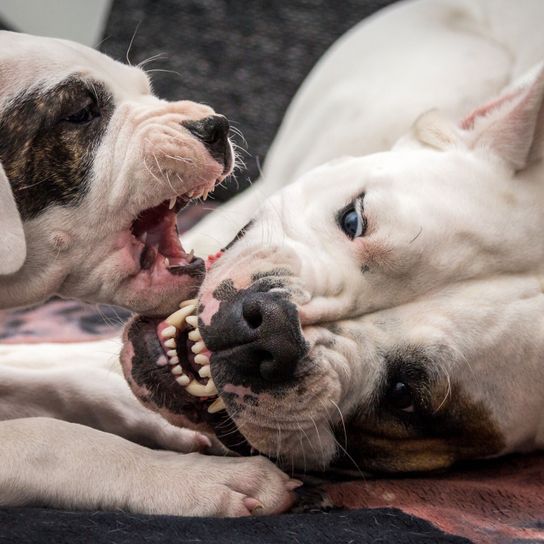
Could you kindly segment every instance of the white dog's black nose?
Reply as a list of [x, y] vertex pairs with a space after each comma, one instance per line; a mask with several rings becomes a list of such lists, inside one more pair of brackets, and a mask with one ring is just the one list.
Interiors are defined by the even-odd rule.
[[192, 134], [204, 143], [204, 144], [209, 151], [213, 158], [221, 162], [226, 166], [229, 162], [230, 158], [230, 146], [228, 141], [228, 137], [230, 126], [227, 118], [221, 115], [213, 115], [200, 120], [183, 122], [183, 126]]
[[211, 324], [202, 332], [207, 346], [213, 353], [212, 363], [223, 361], [229, 368], [229, 374], [235, 374], [234, 380], [266, 387], [269, 384], [288, 381], [293, 375], [298, 363], [306, 353], [307, 347], [301, 333], [296, 306], [282, 294], [277, 292], [253, 292], [246, 290], [238, 293], [235, 299], [221, 305]]

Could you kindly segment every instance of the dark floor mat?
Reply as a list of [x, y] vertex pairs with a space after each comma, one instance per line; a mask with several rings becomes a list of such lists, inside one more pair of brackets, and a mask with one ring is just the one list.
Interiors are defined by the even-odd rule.
[[463, 538], [444, 534], [426, 522], [393, 509], [383, 509], [325, 513], [317, 515], [305, 514], [236, 519], [207, 519], [158, 516], [140, 516], [121, 513], [102, 513], [68, 512], [29, 508], [0, 510], [0, 543], [12, 544], [65, 544], [70, 543], [115, 544], [133, 544], [137, 543], [158, 544], [196, 543], [201, 544], [295, 544], [304, 542], [314, 544], [371, 544], [379, 543], [410, 544], [458, 544], [471, 542]]

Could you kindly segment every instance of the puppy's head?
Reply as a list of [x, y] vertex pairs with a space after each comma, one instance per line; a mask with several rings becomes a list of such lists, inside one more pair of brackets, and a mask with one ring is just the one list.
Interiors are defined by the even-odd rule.
[[174, 300], [195, 292], [204, 271], [203, 262], [185, 251], [178, 242], [174, 215], [191, 199], [206, 195], [232, 170], [232, 151], [228, 136], [229, 123], [207, 106], [187, 101], [169, 102], [154, 97], [146, 74], [137, 68], [124, 65], [88, 48], [66, 41], [2, 32], [0, 38], [0, 158], [4, 174], [0, 180], [3, 211], [0, 227], [10, 238], [0, 249], [1, 306], [25, 304], [53, 294], [121, 305], [145, 313], [163, 313], [173, 310]]

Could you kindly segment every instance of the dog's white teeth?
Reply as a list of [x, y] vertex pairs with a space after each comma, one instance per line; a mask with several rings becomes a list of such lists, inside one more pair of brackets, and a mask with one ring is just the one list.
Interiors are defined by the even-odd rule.
[[198, 317], [194, 315], [188, 315], [185, 320], [188, 324], [195, 329], [198, 327]]
[[188, 305], [178, 310], [169, 316], [166, 320], [168, 324], [180, 330], [183, 330], [185, 326], [185, 322], [188, 318], [196, 309], [195, 305]]
[[187, 375], [183, 374], [182, 375], [176, 378], [176, 382], [181, 385], [185, 387], [186, 386], [190, 383], [191, 380], [190, 379]]
[[187, 257], [188, 263], [191, 263], [194, 259], [194, 249], [192, 249], [188, 255], [187, 253]]
[[210, 365], [206, 365], [199, 369], [198, 373], [200, 377], [205, 378], [210, 378], [211, 376], [211, 372]]
[[217, 398], [208, 408], [208, 413], [213, 414], [226, 409], [223, 399], [219, 398]]
[[210, 363], [210, 361], [208, 357], [207, 356], [200, 353], [201, 354], [197, 354], [194, 358], [195, 363], [199, 365], [209, 365]]
[[186, 387], [186, 391], [190, 394], [194, 396], [201, 397], [214, 396], [218, 394], [217, 390], [214, 383], [210, 377], [205, 385], [199, 383], [195, 380], [192, 380]]
[[145, 230], [140, 236], [139, 238], [138, 238], [140, 242], [144, 244], [145, 247], [145, 245], [147, 240], [148, 234], [147, 230], [146, 232]]
[[169, 364], [171, 365], [175, 365], [179, 364], [179, 358], [176, 354], [176, 356], [170, 357], [169, 360]]
[[176, 327], [171, 325], [162, 330], [161, 335], [164, 338], [174, 338], [177, 332], [177, 328]]
[[167, 356], [170, 358], [176, 357], [177, 355], [177, 351], [175, 350], [171, 350], [167, 351]]
[[164, 262], [165, 267], [168, 268], [169, 268], [170, 264], [169, 258], [165, 257]]
[[208, 197], [209, 191], [210, 190], [205, 190], [203, 193], [203, 200], [206, 201]]
[[177, 366], [173, 366], [170, 370], [173, 375], [178, 376], [182, 375], [183, 373], [183, 371], [180, 365], [175, 365]]
[[196, 298], [194, 299], [185, 300], [179, 304], [179, 308], [183, 308], [187, 306], [195, 306], [196, 308], [197, 303], [197, 299]]
[[177, 197], [172, 197], [169, 202], [169, 208], [171, 211], [174, 207], [176, 203], [177, 199]]
[[164, 345], [168, 348], [175, 349], [176, 347], [176, 343], [174, 338], [170, 338], [164, 342]]
[[197, 328], [195, 328], [195, 329], [189, 332], [188, 337], [191, 341], [196, 342], [202, 340], [199, 329]]
[[192, 345], [191, 350], [194, 354], [198, 354], [206, 348], [206, 347], [203, 341], [199, 341]]

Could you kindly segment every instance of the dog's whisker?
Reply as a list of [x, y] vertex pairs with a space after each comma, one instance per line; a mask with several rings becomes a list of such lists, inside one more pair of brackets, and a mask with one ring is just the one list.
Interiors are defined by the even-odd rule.
[[132, 64], [129, 57], [136, 35], [141, 23], [141, 21], [140, 20], [137, 24], [133, 33], [126, 52], [125, 57], [128, 65], [132, 67]]

